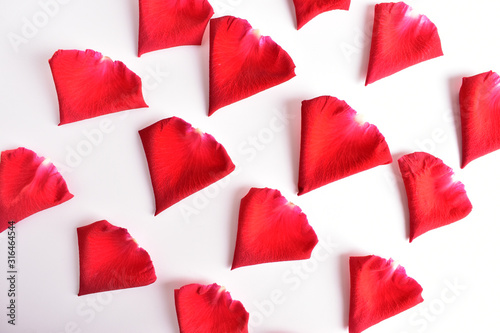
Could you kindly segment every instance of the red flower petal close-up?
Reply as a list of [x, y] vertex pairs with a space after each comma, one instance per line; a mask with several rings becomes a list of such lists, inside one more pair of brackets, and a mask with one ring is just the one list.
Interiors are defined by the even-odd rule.
[[487, 154], [500, 149], [500, 78], [497, 73], [491, 71], [468, 77], [464, 77], [460, 91], [459, 96], [461, 119], [462, 143], [462, 168], [472, 161]]
[[58, 205], [67, 201], [74, 197], [68, 190], [66, 182], [48, 158], [40, 157], [34, 152], [28, 149], [22, 147], [12, 150], [2, 151], [0, 159], [0, 232], [6, 230], [9, 222], [18, 222], [29, 216], [38, 212]]
[[57, 50], [49, 61], [58, 97], [60, 118], [60, 125], [79, 121], [125, 110], [148, 107], [144, 100], [142, 93], [142, 83], [140, 77], [130, 70], [121, 61], [114, 61], [98, 52], [91, 50], [82, 51], [76, 50]]
[[325, 12], [335, 10], [349, 10], [351, 0], [293, 0], [296, 14], [297, 26], [297, 30], [301, 29], [303, 26], [318, 15]]
[[440, 38], [436, 26], [424, 15], [417, 14], [410, 6], [402, 2], [396, 3], [383, 3], [375, 5], [375, 13], [373, 31], [370, 53], [367, 75], [365, 84], [367, 85], [398, 72], [406, 68], [414, 65], [443, 55]]
[[392, 162], [392, 157], [384, 137], [374, 125], [364, 122], [346, 102], [330, 96], [323, 96], [302, 102], [301, 140], [298, 185], [298, 194], [301, 195], [327, 184], [374, 167]]
[[210, 332], [231, 333], [248, 333], [248, 327], [249, 315], [240, 301], [233, 300], [229, 292], [226, 291], [224, 287], [214, 284], [209, 285], [189, 284], [175, 290], [175, 303], [180, 333], [206, 333]]
[[295, 65], [288, 53], [284, 50], [269, 37], [260, 35], [246, 20], [230, 16], [225, 16], [220, 18], [212, 19], [210, 23], [210, 59], [209, 112], [209, 116], [219, 109], [289, 80], [295, 76]]
[[177, 117], [172, 117], [157, 122], [139, 131], [146, 156], [156, 203], [156, 215], [181, 200], [223, 178], [234, 170], [235, 166], [223, 146], [219, 143], [209, 134], [203, 133], [198, 129], [193, 128], [190, 124]]
[[200, 45], [209, 20], [214, 13], [213, 8], [207, 0], [187, 0], [183, 1], [173, 0], [139, 0], [139, 29], [138, 56], [148, 52], [184, 45]]
[[442, 160], [424, 152], [418, 152], [402, 156], [398, 161], [407, 194], [410, 219], [410, 243], [417, 237], [428, 231], [453, 223], [466, 217], [472, 211], [472, 206], [467, 196], [464, 186], [461, 182], [452, 180], [454, 173], [452, 169], [444, 164]]
[[349, 321], [349, 333], [359, 333], [376, 324], [411, 308], [424, 301], [421, 295], [423, 288], [413, 279], [407, 276], [405, 269], [401, 266], [397, 264], [391, 259], [387, 260], [378, 256], [371, 255], [367, 256], [355, 257], [350, 257], [349, 261], [350, 269], [350, 298]]
[[138, 245], [125, 228], [116, 227], [104, 219], [85, 226], [77, 228], [80, 266], [80, 283], [79, 296], [93, 293], [144, 286], [151, 284], [156, 281], [155, 269], [148, 253]]
[[309, 259], [312, 251], [318, 242], [316, 234], [309, 224], [306, 216], [299, 207], [290, 202], [277, 190], [266, 188], [251, 188], [247, 195], [241, 200], [238, 223], [238, 230], [232, 269], [244, 266], [273, 262], [294, 260]]

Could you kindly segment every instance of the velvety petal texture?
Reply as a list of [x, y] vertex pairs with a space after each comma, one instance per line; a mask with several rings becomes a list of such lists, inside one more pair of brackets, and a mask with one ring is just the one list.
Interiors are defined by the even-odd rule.
[[0, 158], [0, 232], [6, 231], [9, 221], [18, 222], [29, 216], [38, 212], [55, 206], [65, 202], [74, 196], [69, 192], [65, 181], [56, 168], [47, 158], [37, 156], [37, 153], [25, 148], [21, 147], [16, 149], [3, 151]]
[[49, 61], [58, 97], [60, 116], [60, 125], [121, 111], [138, 108], [148, 107], [144, 100], [142, 93], [142, 83], [140, 78], [126, 67], [122, 62], [118, 61], [113, 62], [110, 58], [104, 56], [100, 53], [92, 50], [81, 51], [77, 50], [57, 50]]
[[405, 155], [398, 160], [400, 169], [403, 179], [407, 194], [410, 217], [410, 242], [427, 231], [441, 227], [450, 224], [466, 217], [472, 211], [472, 206], [467, 196], [464, 186], [461, 182], [453, 180], [453, 170], [442, 162], [442, 160], [424, 152], [416, 152], [416, 153]]
[[216, 110], [289, 80], [295, 76], [295, 65], [289, 55], [269, 37], [260, 35], [258, 30], [254, 30], [246, 20], [230, 16], [225, 16], [220, 18], [212, 19], [210, 25], [210, 81], [209, 104], [209, 115], [213, 114]]
[[384, 137], [375, 126], [361, 120], [357, 115], [356, 111], [343, 101], [331, 96], [323, 96], [302, 102], [302, 121], [298, 189], [298, 194], [301, 195], [324, 185], [379, 165], [392, 163], [392, 157]]
[[235, 167], [223, 146], [216, 141], [213, 136], [202, 132], [198, 129], [193, 128], [190, 124], [177, 117], [172, 117], [157, 122], [139, 131], [146, 155], [156, 202], [156, 215], [179, 201], [196, 192], [221, 179], [233, 171]]
[[126, 229], [114, 226], [104, 219], [83, 227], [77, 228], [80, 266], [80, 285], [79, 296], [88, 294], [113, 290], [137, 287], [148, 285], [156, 281], [155, 269], [148, 253], [138, 245], [136, 241], [132, 238]]
[[240, 301], [232, 300], [230, 293], [220, 286], [216, 284], [206, 285], [194, 284], [190, 284], [175, 290], [175, 303], [180, 333], [248, 333], [248, 325], [249, 315]]
[[497, 150], [500, 149], [500, 78], [497, 73], [490, 71], [470, 77], [464, 77], [461, 89], [459, 95], [461, 118], [462, 142], [462, 168], [475, 159]]
[[309, 259], [312, 251], [318, 242], [316, 234], [309, 224], [306, 216], [299, 207], [285, 199], [278, 190], [266, 188], [251, 188], [247, 195], [241, 201], [239, 214], [237, 238], [232, 268], [234, 269], [239, 267], [264, 263], [293, 260]]
[[391, 259], [387, 260], [377, 256], [369, 255], [370, 256], [350, 257], [349, 261], [350, 267], [350, 286], [349, 333], [359, 333], [376, 324], [384, 320], [415, 306], [423, 301], [421, 294], [423, 290], [421, 286], [413, 279], [407, 276], [405, 269], [401, 266], [397, 264]]
[[443, 55], [441, 43], [436, 26], [425, 16], [417, 13], [409, 6], [401, 1], [397, 3], [383, 3], [375, 5], [375, 14], [371, 47], [366, 82], [367, 85], [414, 65]]
[[177, 46], [188, 45], [200, 45], [208, 22], [214, 13], [213, 8], [207, 0], [139, 0], [139, 32], [138, 55], [140, 56], [145, 53], [158, 50]]
[[318, 15], [325, 12], [335, 10], [349, 10], [351, 0], [293, 0], [295, 8], [297, 23], [297, 30], [301, 29], [303, 26]]

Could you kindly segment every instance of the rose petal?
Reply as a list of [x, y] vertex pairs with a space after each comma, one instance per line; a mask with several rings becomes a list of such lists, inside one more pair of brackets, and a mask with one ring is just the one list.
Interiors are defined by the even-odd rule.
[[297, 30], [301, 29], [308, 22], [318, 15], [325, 12], [335, 10], [349, 10], [351, 0], [293, 0], [295, 8], [296, 13], [297, 25]]

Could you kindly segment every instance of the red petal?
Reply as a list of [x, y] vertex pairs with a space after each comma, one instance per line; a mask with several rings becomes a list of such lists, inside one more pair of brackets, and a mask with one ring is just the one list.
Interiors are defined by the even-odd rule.
[[77, 228], [80, 266], [80, 285], [79, 296], [93, 293], [144, 286], [153, 283], [156, 279], [155, 271], [148, 253], [138, 245], [125, 228], [116, 227], [105, 220], [102, 220], [83, 227]]
[[439, 159], [427, 153], [421, 152], [416, 153], [405, 155], [398, 160], [400, 168], [407, 194], [410, 217], [410, 242], [417, 237], [430, 230], [438, 228], [455, 222], [467, 216], [472, 211], [472, 206], [466, 194], [463, 183], [452, 180], [453, 170], [447, 166]]
[[213, 9], [207, 0], [189, 0], [185, 1], [171, 0], [139, 0], [139, 36], [138, 55], [157, 50], [184, 45], [200, 45], [208, 22], [214, 13]]
[[260, 36], [257, 30], [252, 29], [251, 25], [246, 20], [230, 16], [212, 19], [210, 25], [210, 82], [209, 115], [213, 114], [218, 109], [248, 97], [289, 80], [295, 76], [294, 70], [295, 66], [289, 55], [269, 37]]
[[191, 284], [175, 290], [175, 303], [180, 331], [180, 333], [207, 333], [211, 332], [216, 333], [247, 333], [249, 316], [241, 302], [232, 300], [230, 293], [223, 288], [216, 284], [209, 285]]
[[302, 128], [298, 188], [300, 195], [332, 182], [379, 165], [392, 163], [392, 158], [384, 137], [378, 130], [376, 126], [363, 122], [356, 117], [356, 111], [343, 101], [331, 96], [323, 96], [302, 102]]
[[53, 207], [73, 198], [73, 195], [68, 191], [66, 183], [63, 178], [49, 159], [37, 156], [34, 152], [25, 148], [18, 148], [14, 150], [2, 151], [0, 159], [0, 232], [6, 230], [10, 221], [18, 222], [23, 219], [42, 210]]
[[93, 50], [80, 51], [76, 50], [58, 50], [49, 61], [58, 97], [60, 113], [60, 125], [95, 117], [120, 111], [137, 108], [148, 107], [143, 99], [141, 79], [121, 62], [112, 60]]
[[414, 12], [411, 7], [402, 2], [396, 3], [383, 3], [375, 5], [375, 16], [369, 62], [367, 76], [365, 85], [367, 85], [414, 65], [443, 55], [440, 40], [436, 26], [424, 15], [420, 15]]
[[462, 168], [475, 159], [485, 155], [494, 151], [500, 149], [500, 78], [497, 73], [490, 71], [470, 77], [464, 77], [462, 86], [459, 94], [461, 117], [462, 133]]
[[293, 0], [295, 8], [297, 21], [297, 30], [301, 29], [308, 22], [318, 15], [325, 12], [335, 10], [349, 10], [351, 0]]
[[405, 269], [401, 266], [394, 263], [392, 259], [387, 260], [377, 256], [371, 255], [362, 257], [350, 257], [350, 280], [351, 286], [349, 320], [349, 333], [358, 333], [382, 321], [406, 310], [424, 301], [421, 295], [423, 289], [415, 280], [407, 276]]
[[160, 121], [139, 131], [147, 158], [154, 193], [156, 201], [156, 215], [179, 201], [221, 179], [233, 171], [235, 167], [223, 146], [216, 141], [213, 136], [203, 133], [199, 130], [194, 128], [188, 123], [178, 117], [172, 117]]
[[251, 188], [247, 195], [241, 200], [238, 225], [238, 231], [232, 269], [244, 266], [281, 261], [309, 259], [312, 251], [318, 242], [318, 238], [312, 228], [308, 223], [306, 216], [299, 207], [286, 200], [279, 191], [267, 188], [260, 189], [256, 188]]

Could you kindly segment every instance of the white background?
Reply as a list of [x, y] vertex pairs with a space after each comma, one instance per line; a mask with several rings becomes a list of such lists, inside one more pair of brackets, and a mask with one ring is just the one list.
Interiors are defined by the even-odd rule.
[[[498, 176], [500, 153], [489, 154], [460, 170], [460, 133], [457, 98], [462, 77], [500, 68], [499, 5], [492, 1], [408, 1], [410, 5], [427, 15], [438, 27], [445, 56], [420, 64], [367, 87], [363, 86], [369, 51], [374, 1], [354, 0], [349, 11], [334, 11], [320, 15], [299, 31], [295, 30], [295, 16], [292, 0], [219, 0], [212, 2], [218, 16], [228, 14], [245, 18], [264, 35], [269, 35], [290, 54], [296, 65], [297, 78], [220, 110], [208, 119], [208, 28], [201, 46], [185, 46], [137, 56], [138, 0], [116, 0], [98, 1], [68, 0], [43, 23], [42, 6], [35, 0], [0, 2], [0, 151], [24, 146], [56, 162], [75, 197], [67, 203], [29, 217], [18, 224], [18, 315], [16, 328], [6, 324], [7, 280], [0, 275], [0, 332], [103, 332], [178, 332], [172, 290], [188, 283], [217, 283], [226, 287], [250, 311], [253, 333], [300, 333], [347, 332], [348, 296], [348, 256], [373, 254], [398, 260], [423, 287], [424, 303], [371, 328], [366, 332], [497, 332], [500, 326], [498, 311], [499, 288], [498, 251], [500, 180]], [[383, 133], [393, 154], [394, 162], [338, 181], [300, 197], [296, 196], [300, 134], [300, 101], [328, 94], [345, 100]], [[137, 131], [157, 121], [175, 115], [213, 135], [227, 150], [240, 172], [192, 196], [154, 217], [154, 201], [146, 161]], [[143, 94], [150, 109], [133, 110], [58, 127], [58, 101], [47, 61], [57, 49], [93, 49], [124, 63], [141, 77], [147, 86]], [[260, 265], [230, 271], [236, 233], [239, 202], [251, 187], [273, 187], [302, 208], [321, 241], [310, 261]], [[126, 229], [150, 253], [159, 279], [148, 287], [78, 297], [78, 254], [76, 228], [103, 219]], [[406, 200], [396, 160], [402, 155], [418, 150], [431, 152], [457, 171], [457, 178], [464, 183], [474, 209], [467, 219], [424, 235], [409, 245]], [[98, 130], [103, 121], [111, 123], [112, 129], [79, 163], [68, 164], [69, 152], [88, 140], [84, 133]], [[23, 19], [32, 22], [36, 16], [40, 28], [15, 49], [9, 41], [9, 34], [22, 35]], [[6, 234], [0, 235], [0, 268], [6, 271]], [[269, 133], [270, 124], [283, 114], [289, 115], [281, 130]], [[271, 293], [282, 293], [281, 304], [268, 306]], [[260, 151], [250, 146], [250, 137], [260, 137]], [[196, 213], [186, 218], [181, 209], [190, 209]], [[452, 291], [449, 284], [459, 284], [461, 289]]]

